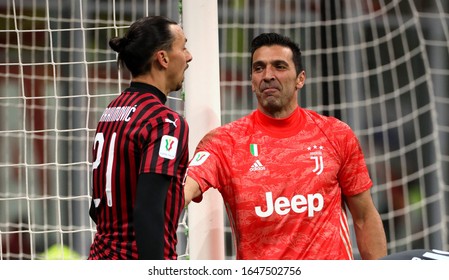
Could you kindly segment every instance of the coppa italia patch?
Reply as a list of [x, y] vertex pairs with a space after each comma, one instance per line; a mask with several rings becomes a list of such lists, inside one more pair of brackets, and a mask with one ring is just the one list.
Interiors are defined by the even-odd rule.
[[190, 164], [190, 166], [198, 166], [204, 163], [209, 156], [210, 154], [209, 152], [201, 151], [196, 153]]
[[169, 159], [173, 159], [175, 158], [178, 144], [178, 139], [175, 137], [167, 135], [164, 135], [161, 140], [161, 145], [159, 151], [159, 156], [165, 158]]

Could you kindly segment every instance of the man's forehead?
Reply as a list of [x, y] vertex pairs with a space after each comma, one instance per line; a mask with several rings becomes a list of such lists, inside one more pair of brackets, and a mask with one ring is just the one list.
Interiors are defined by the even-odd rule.
[[172, 26], [171, 24], [172, 31], [175, 36], [175, 40], [180, 41], [183, 43], [187, 41], [187, 38], [186, 38], [183, 30], [181, 26], [179, 25], [173, 24]]
[[291, 50], [287, 47], [278, 45], [273, 45], [269, 46], [264, 46], [259, 48], [254, 52], [253, 57], [253, 63], [260, 62], [272, 62], [281, 61], [292, 62], [292, 54]]

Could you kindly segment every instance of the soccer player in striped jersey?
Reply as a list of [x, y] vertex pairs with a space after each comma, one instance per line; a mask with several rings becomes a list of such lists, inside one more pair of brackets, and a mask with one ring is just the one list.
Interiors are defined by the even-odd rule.
[[108, 105], [99, 121], [93, 145], [93, 189], [90, 215], [97, 225], [95, 237], [90, 249], [89, 259], [177, 259], [176, 247], [177, 241], [176, 232], [179, 218], [184, 206], [184, 198], [182, 186], [189, 158], [188, 151], [188, 125], [182, 116], [164, 105], [169, 93], [181, 89], [185, 71], [192, 57], [186, 47], [186, 39], [182, 29], [177, 23], [164, 17], [156, 16], [141, 18], [131, 25], [124, 37], [110, 39], [109, 46], [118, 53], [118, 62], [129, 70], [132, 76], [130, 86]]
[[358, 248], [363, 259], [377, 259], [386, 256], [386, 239], [380, 216], [372, 200], [370, 189], [372, 184], [358, 140], [350, 127], [338, 119], [321, 115], [298, 106], [298, 91], [303, 87], [306, 77], [301, 61], [301, 53], [299, 47], [287, 37], [274, 33], [265, 33], [253, 39], [251, 49], [251, 71], [252, 89], [258, 100], [257, 109], [249, 115], [211, 131], [201, 140], [189, 165], [185, 187], [186, 204], [193, 200], [197, 202], [201, 201], [203, 192], [215, 187], [222, 195], [233, 232], [237, 251], [237, 259], [354, 259], [346, 213], [348, 207], [353, 219]]

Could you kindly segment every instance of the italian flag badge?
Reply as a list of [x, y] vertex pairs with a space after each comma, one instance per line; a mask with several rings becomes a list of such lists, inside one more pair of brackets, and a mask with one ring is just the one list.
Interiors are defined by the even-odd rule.
[[250, 151], [252, 155], [257, 157], [259, 153], [258, 149], [258, 145], [256, 144], [250, 144]]

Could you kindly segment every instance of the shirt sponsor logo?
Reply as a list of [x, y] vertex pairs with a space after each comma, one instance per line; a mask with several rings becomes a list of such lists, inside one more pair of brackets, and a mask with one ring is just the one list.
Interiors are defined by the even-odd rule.
[[176, 156], [177, 147], [178, 143], [178, 139], [172, 136], [166, 135], [164, 135], [161, 140], [161, 143], [159, 151], [159, 155], [160, 157], [170, 159], [174, 159]]
[[256, 160], [250, 168], [249, 170], [250, 172], [266, 170], [265, 166], [259, 161], [261, 160]]
[[206, 160], [210, 155], [210, 153], [209, 152], [201, 151], [202, 152], [197, 152], [192, 160], [189, 165], [190, 166], [198, 166], [204, 163]]
[[282, 216], [288, 214], [291, 210], [295, 213], [303, 213], [307, 212], [308, 217], [312, 217], [316, 214], [314, 213], [323, 210], [324, 200], [323, 196], [319, 193], [313, 194], [309, 194], [306, 196], [298, 194], [294, 196], [290, 199], [286, 197], [281, 196], [277, 198], [273, 201], [273, 196], [272, 192], [266, 192], [266, 203], [263, 207], [261, 206], [256, 206], [255, 211], [256, 215], [263, 218], [269, 217], [275, 213]]

